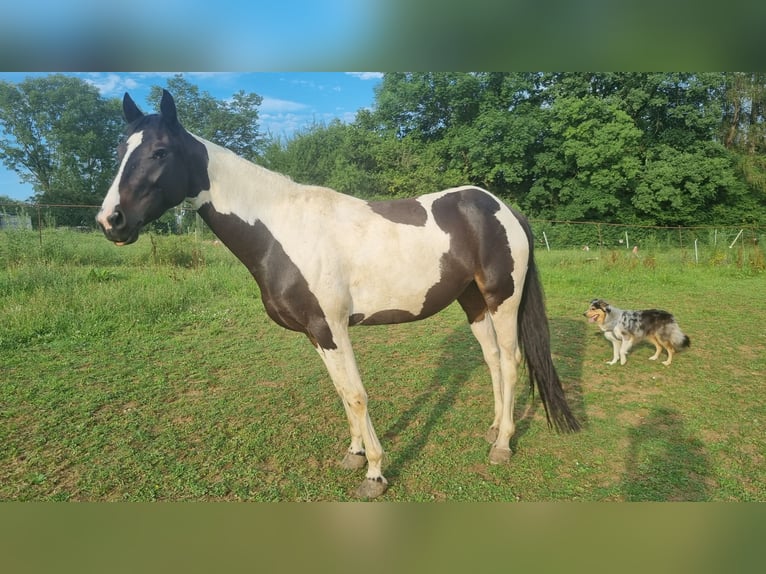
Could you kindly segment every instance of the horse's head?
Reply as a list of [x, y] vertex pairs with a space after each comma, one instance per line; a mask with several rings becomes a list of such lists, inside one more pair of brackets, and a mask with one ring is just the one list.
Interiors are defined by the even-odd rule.
[[125, 118], [129, 124], [124, 141], [118, 147], [119, 170], [104, 200], [96, 219], [107, 238], [120, 246], [135, 242], [143, 226], [159, 217], [169, 209], [198, 194], [201, 190], [210, 188], [207, 173], [207, 152], [205, 146], [185, 130], [178, 121], [175, 103], [168, 91], [163, 91], [159, 114], [144, 115], [126, 92], [123, 101], [123, 110]]

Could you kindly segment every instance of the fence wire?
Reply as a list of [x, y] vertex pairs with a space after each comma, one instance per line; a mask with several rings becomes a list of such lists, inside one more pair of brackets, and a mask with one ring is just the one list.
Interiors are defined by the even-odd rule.
[[[698, 261], [701, 252], [709, 253], [737, 246], [741, 249], [759, 250], [766, 235], [766, 226], [756, 225], [728, 225], [680, 226], [673, 227], [594, 222], [579, 222], [530, 219], [537, 249], [556, 250], [578, 249], [583, 251], [626, 250], [636, 253], [677, 250], [694, 253]], [[41, 244], [46, 240], [42, 231], [46, 229], [59, 229], [66, 228], [84, 232], [97, 231], [95, 217], [100, 206], [94, 205], [50, 204], [0, 204], [0, 232], [25, 230], [38, 232]], [[184, 205], [172, 209], [148, 228], [151, 232], [162, 234], [194, 234], [198, 236], [210, 233], [192, 208]]]

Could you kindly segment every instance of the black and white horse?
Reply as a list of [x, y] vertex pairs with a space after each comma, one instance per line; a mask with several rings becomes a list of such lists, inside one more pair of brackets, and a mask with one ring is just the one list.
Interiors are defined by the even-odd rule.
[[303, 185], [253, 164], [223, 148], [187, 132], [179, 122], [173, 97], [164, 91], [159, 114], [144, 115], [126, 92], [122, 107], [129, 126], [119, 150], [119, 169], [96, 218], [106, 237], [120, 246], [136, 241], [142, 227], [187, 199], [219, 238], [249, 270], [257, 282], [267, 314], [282, 327], [304, 333], [318, 351], [341, 398], [350, 425], [351, 443], [341, 465], [352, 470], [368, 465], [366, 478], [355, 493], [367, 499], [381, 495], [388, 486], [381, 469], [383, 451], [368, 413], [368, 403], [349, 338], [349, 326], [390, 324], [425, 319], [457, 300], [464, 311], [490, 371], [494, 395], [494, 418], [486, 437], [493, 443], [489, 455], [491, 464], [510, 460], [509, 442], [514, 432], [514, 388], [523, 351], [532, 385], [537, 385], [548, 419], [559, 431], [576, 431], [580, 426], [571, 412], [551, 358], [548, 326], [541, 289], [533, 257], [533, 241], [527, 221], [485, 190], [472, 186], [458, 187], [410, 199], [370, 202], [320, 187]]

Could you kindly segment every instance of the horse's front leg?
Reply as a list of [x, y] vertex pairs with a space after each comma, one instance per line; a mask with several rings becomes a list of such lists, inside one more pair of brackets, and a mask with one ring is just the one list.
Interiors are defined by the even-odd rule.
[[317, 347], [336, 389], [342, 400], [351, 431], [351, 444], [341, 464], [346, 468], [353, 469], [362, 468], [366, 459], [368, 467], [366, 479], [354, 493], [361, 498], [374, 498], [384, 493], [388, 484], [382, 473], [383, 450], [370, 419], [367, 405], [368, 399], [356, 363], [347, 330], [341, 328], [333, 331], [333, 338], [336, 345], [336, 349], [325, 349]]
[[363, 468], [367, 463], [367, 459], [361, 430], [357, 418], [354, 414], [350, 406], [344, 398], [341, 389], [336, 386], [336, 390], [341, 398], [349, 424], [351, 436], [351, 442], [347, 451], [340, 464], [344, 468], [350, 470], [355, 470]]

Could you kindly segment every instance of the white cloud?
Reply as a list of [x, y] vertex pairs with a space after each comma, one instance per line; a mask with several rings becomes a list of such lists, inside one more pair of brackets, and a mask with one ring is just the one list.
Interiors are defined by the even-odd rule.
[[306, 109], [308, 106], [303, 103], [264, 96], [261, 104], [259, 108], [262, 113], [269, 113], [276, 114], [292, 112], [298, 112]]
[[347, 74], [355, 77], [362, 80], [379, 80], [383, 78], [383, 72], [347, 72]]
[[111, 73], [109, 74], [94, 74], [90, 77], [84, 80], [98, 89], [102, 96], [107, 96], [120, 95], [124, 92], [137, 88], [140, 84], [131, 78], [122, 76], [118, 74]]
[[311, 116], [292, 113], [279, 113], [275, 114], [263, 113], [259, 117], [260, 127], [261, 131], [279, 137], [291, 137], [297, 132], [305, 128], [311, 124]]
[[337, 119], [344, 123], [351, 123], [355, 120], [356, 112], [319, 112], [305, 105], [304, 111], [290, 112], [262, 112], [259, 116], [260, 127], [261, 131], [278, 137], [291, 138], [297, 133], [307, 129], [316, 124], [322, 124], [326, 125]]

